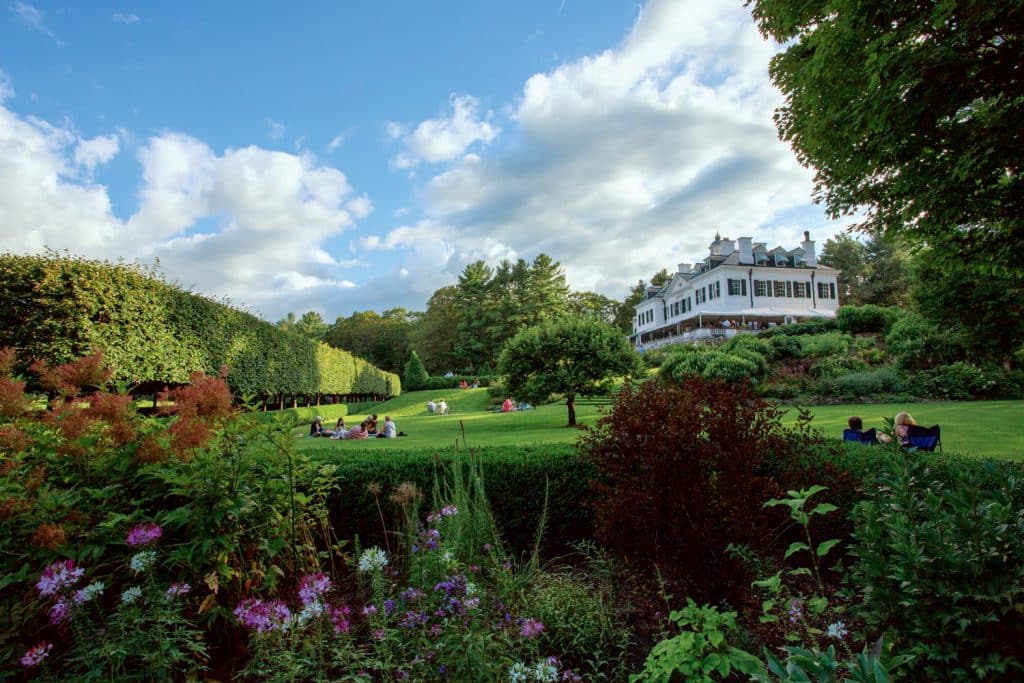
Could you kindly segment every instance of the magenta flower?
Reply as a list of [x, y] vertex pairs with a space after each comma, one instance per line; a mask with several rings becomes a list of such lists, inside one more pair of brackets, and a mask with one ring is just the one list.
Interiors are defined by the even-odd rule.
[[60, 560], [52, 564], [43, 571], [36, 585], [42, 595], [47, 596], [53, 595], [61, 589], [73, 586], [84, 574], [84, 569], [74, 567], [74, 560]]
[[154, 542], [162, 536], [162, 528], [158, 525], [151, 523], [141, 523], [131, 528], [126, 537], [127, 544], [131, 546], [143, 546]]
[[350, 629], [350, 621], [351, 609], [347, 606], [334, 606], [330, 607], [328, 612], [336, 633], [347, 633]]
[[537, 619], [523, 619], [520, 624], [520, 634], [523, 638], [530, 639], [534, 638], [540, 635], [544, 629], [544, 624]]
[[46, 641], [42, 641], [37, 645], [26, 652], [23, 656], [20, 661], [22, 665], [27, 668], [31, 668], [37, 666], [47, 658], [52, 648], [54, 646]]
[[332, 587], [332, 581], [323, 573], [318, 573], [305, 576], [301, 581], [298, 593], [303, 606], [307, 606], [314, 602], [320, 601], [322, 595], [330, 591]]

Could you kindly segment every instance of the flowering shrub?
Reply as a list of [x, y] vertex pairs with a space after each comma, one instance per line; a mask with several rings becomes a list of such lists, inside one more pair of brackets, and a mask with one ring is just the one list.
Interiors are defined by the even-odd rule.
[[[126, 673], [147, 670], [156, 678], [168, 678], [171, 674], [201, 669], [206, 654], [200, 631], [183, 615], [187, 606], [184, 600], [190, 590], [187, 584], [175, 583], [163, 591], [159, 587], [153, 571], [159, 556], [156, 550], [143, 550], [133, 555], [128, 562], [131, 574], [123, 577], [112, 576], [111, 581], [141, 581], [123, 588], [119, 601], [109, 613], [100, 602], [108, 584], [97, 579], [79, 588], [87, 570], [71, 560], [58, 560], [44, 569], [35, 585], [40, 595], [50, 603], [48, 612], [50, 623], [55, 626], [70, 624], [70, 631], [55, 630], [55, 638], [63, 644], [59, 669], [75, 678], [114, 680], [125, 677]], [[58, 666], [50, 659], [54, 644], [44, 641], [26, 651], [20, 661], [23, 667], [31, 669], [45, 664], [54, 668]], [[141, 538], [151, 545], [163, 532], [155, 524], [133, 527], [125, 539], [128, 544]], [[70, 640], [62, 636], [71, 634]]]

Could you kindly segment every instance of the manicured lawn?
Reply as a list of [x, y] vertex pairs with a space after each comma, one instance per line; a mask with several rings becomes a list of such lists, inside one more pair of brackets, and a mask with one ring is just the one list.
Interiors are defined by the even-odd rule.
[[[395, 439], [369, 439], [357, 441], [318, 439], [302, 439], [299, 446], [304, 450], [367, 448], [447, 448], [461, 440], [464, 427], [467, 446], [534, 444], [539, 443], [574, 443], [579, 431], [566, 427], [568, 416], [564, 403], [547, 405], [534, 409], [509, 413], [495, 413], [487, 410], [488, 398], [486, 389], [476, 389], [409, 392], [373, 408], [381, 420], [388, 414], [395, 420], [398, 430], [407, 433], [407, 437]], [[593, 405], [577, 405], [577, 423], [593, 425], [598, 416], [598, 408]], [[425, 407], [430, 398], [446, 400], [449, 406], [449, 416], [430, 415]], [[348, 426], [355, 426], [366, 416], [362, 412], [344, 418]], [[309, 433], [307, 425], [294, 433], [298, 435]], [[325, 421], [325, 426], [333, 430], [334, 421]]]
[[[371, 409], [381, 417], [390, 414], [407, 437], [390, 440], [335, 441], [324, 439], [303, 439], [299, 442], [301, 450], [316, 451], [323, 449], [432, 448], [445, 449], [462, 440], [462, 427], [469, 446], [575, 442], [578, 430], [566, 428], [567, 412], [563, 403], [542, 406], [528, 411], [501, 414], [487, 411], [487, 389], [451, 390], [410, 392]], [[984, 402], [946, 402], [903, 404], [861, 404], [812, 407], [813, 425], [825, 434], [840, 437], [849, 415], [860, 415], [866, 428], [884, 426], [883, 419], [903, 410], [909, 411], [922, 426], [941, 425], [944, 451], [979, 457], [994, 457], [1024, 461], [1024, 401], [988, 401]], [[591, 404], [577, 406], [578, 423], [592, 425], [599, 415], [600, 408]], [[429, 415], [425, 405], [430, 398], [447, 400], [450, 411], [449, 416]], [[348, 426], [358, 424], [365, 415], [359, 412], [346, 418]], [[789, 424], [796, 420], [796, 411], [790, 411], [783, 420]], [[297, 437], [308, 432], [307, 425], [295, 431]], [[327, 420], [324, 425], [333, 429], [334, 420]]]
[[[943, 451], [979, 457], [996, 457], [1024, 462], [1024, 401], [976, 401], [972, 402], [949, 402], [812, 406], [813, 426], [827, 434], [834, 434], [839, 439], [850, 415], [860, 415], [865, 428], [884, 428], [884, 417], [892, 419], [899, 411], [908, 411], [921, 426], [940, 425]], [[792, 410], [787, 416], [786, 422], [794, 422], [797, 414]]]

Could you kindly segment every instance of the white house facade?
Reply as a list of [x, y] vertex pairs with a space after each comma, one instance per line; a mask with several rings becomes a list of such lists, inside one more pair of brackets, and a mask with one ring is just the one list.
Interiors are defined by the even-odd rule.
[[750, 237], [742, 237], [735, 241], [716, 235], [704, 260], [696, 264], [680, 263], [677, 272], [662, 287], [648, 287], [643, 300], [636, 307], [632, 340], [639, 347], [670, 338], [699, 336], [710, 328], [734, 333], [737, 329], [761, 329], [772, 325], [818, 318], [834, 318], [838, 305], [838, 276], [840, 271], [818, 264], [814, 244], [806, 231], [801, 246], [788, 250], [778, 247], [769, 250], [764, 243], [754, 243]]

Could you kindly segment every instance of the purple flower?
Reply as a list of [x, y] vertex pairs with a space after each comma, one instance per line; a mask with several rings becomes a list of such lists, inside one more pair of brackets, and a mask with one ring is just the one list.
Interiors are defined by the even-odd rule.
[[373, 638], [378, 641], [386, 638], [386, 631], [383, 629], [378, 629], [373, 632]]
[[492, 544], [486, 542], [483, 546], [483, 550], [486, 552], [490, 552], [493, 548]]
[[411, 550], [413, 554], [417, 554], [419, 551], [419, 545], [414, 543], [412, 546]]
[[371, 604], [364, 606], [361, 613], [365, 616], [371, 616], [377, 613], [377, 607]]
[[402, 628], [412, 629], [425, 624], [428, 622], [429, 618], [425, 613], [416, 611], [406, 611], [399, 623]]
[[395, 680], [403, 680], [407, 679], [409, 675], [406, 671], [402, 670], [398, 670], [395, 674]]
[[20, 661], [22, 665], [27, 668], [31, 668], [36, 666], [43, 662], [48, 656], [54, 646], [46, 641], [41, 641], [38, 645], [28, 650], [23, 656]]
[[521, 620], [520, 625], [520, 634], [523, 638], [530, 639], [539, 636], [544, 629], [544, 624], [538, 620], [530, 618], [528, 619]]
[[394, 613], [396, 605], [395, 601], [389, 598], [385, 600], [383, 604], [384, 610], [386, 615], [389, 616]]
[[131, 528], [126, 537], [127, 544], [131, 546], [143, 546], [154, 542], [162, 536], [162, 528], [158, 525], [151, 523], [141, 523]]
[[57, 625], [62, 623], [70, 618], [71, 610], [71, 606], [63, 597], [59, 597], [49, 611], [49, 619], [52, 624]]
[[253, 629], [258, 633], [263, 633], [278, 630], [286, 630], [291, 619], [291, 613], [287, 606], [281, 601], [264, 601], [250, 598], [241, 602], [233, 612], [243, 626]]
[[449, 504], [444, 506], [439, 513], [444, 517], [449, 517], [458, 514], [458, 508], [454, 505]]
[[170, 599], [186, 595], [190, 592], [191, 588], [188, 583], [183, 583], [177, 582], [171, 584], [165, 592], [165, 598]]
[[429, 632], [432, 637], [440, 637], [443, 633], [443, 627], [439, 624], [435, 624], [430, 627]]
[[332, 588], [332, 581], [323, 573], [317, 573], [305, 576], [301, 581], [298, 593], [301, 601], [304, 606], [308, 606], [313, 602], [317, 601]]
[[106, 585], [100, 581], [94, 581], [84, 588], [76, 591], [74, 595], [74, 602], [78, 605], [84, 604], [103, 594]]
[[792, 624], [797, 622], [803, 617], [803, 602], [798, 599], [794, 599], [789, 602], [788, 613], [789, 620]]
[[418, 588], [414, 587], [411, 587], [402, 593], [402, 597], [404, 601], [410, 602], [414, 602], [419, 599], [425, 596], [424, 592]]
[[60, 589], [73, 586], [84, 574], [84, 569], [74, 567], [74, 560], [60, 560], [52, 564], [43, 571], [36, 585], [42, 595], [47, 596], [57, 593]]
[[480, 570], [479, 566], [476, 564], [470, 564], [468, 569], [470, 573], [478, 573]]

